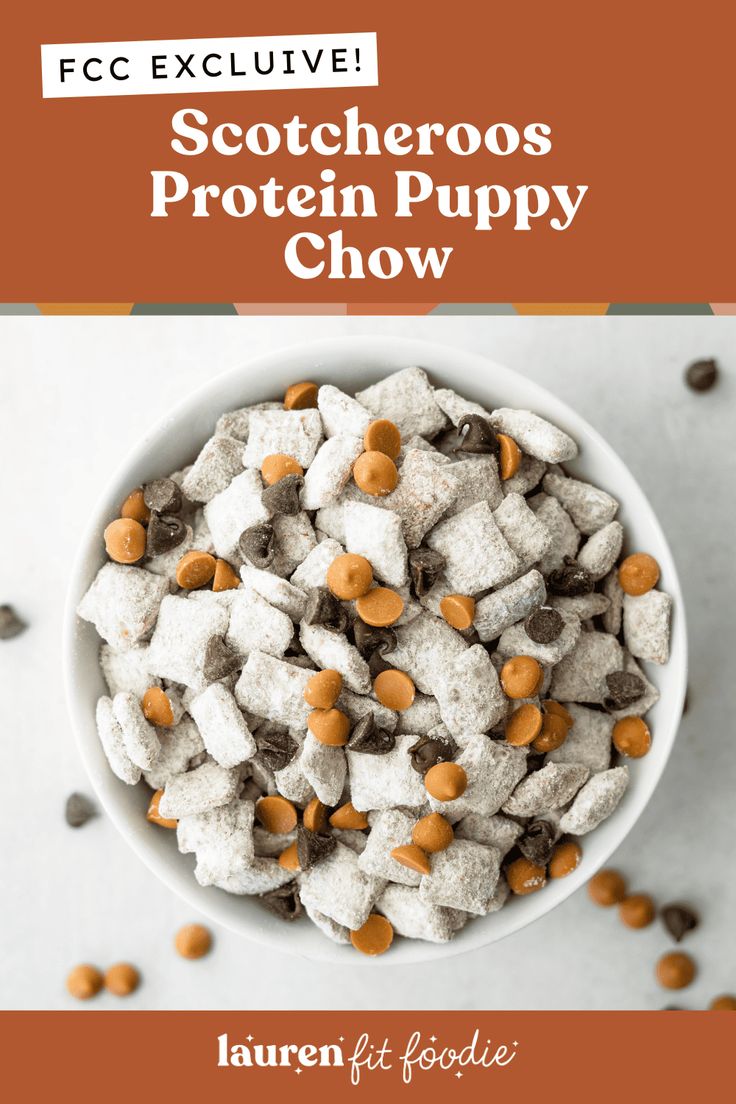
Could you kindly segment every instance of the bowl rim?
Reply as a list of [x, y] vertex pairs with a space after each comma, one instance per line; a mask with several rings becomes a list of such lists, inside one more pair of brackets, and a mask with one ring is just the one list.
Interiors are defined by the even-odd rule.
[[[619, 810], [618, 823], [596, 858], [598, 871], [634, 828], [661, 779], [678, 732], [687, 688], [687, 629], [684, 602], [675, 560], [659, 520], [645, 493], [623, 459], [604, 438], [576, 409], [534, 380], [475, 351], [432, 340], [402, 336], [357, 334], [313, 339], [278, 347], [207, 378], [203, 384], [185, 395], [147, 429], [106, 480], [83, 531], [70, 574], [63, 617], [62, 664], [67, 706], [78, 751], [99, 802], [110, 820], [144, 865], [178, 896], [198, 912], [245, 939], [307, 960], [347, 965], [346, 947], [323, 937], [315, 950], [305, 951], [295, 930], [276, 934], [250, 923], [244, 909], [241, 925], [219, 903], [230, 895], [211, 894], [204, 904], [197, 892], [202, 889], [190, 874], [185, 882], [173, 869], [173, 865], [146, 843], [146, 832], [132, 831], [117, 795], [124, 793], [106, 763], [102, 772], [86, 734], [90, 719], [77, 691], [77, 604], [90, 584], [89, 557], [93, 546], [99, 544], [100, 520], [110, 513], [112, 490], [136, 464], [142, 461], [167, 429], [194, 411], [204, 397], [245, 376], [245, 381], [295, 355], [309, 364], [321, 356], [329, 357], [343, 351], [391, 360], [401, 355], [405, 365], [422, 364], [442, 355], [480, 373], [494, 373], [494, 389], [503, 386], [503, 376], [524, 386], [531, 409], [552, 407], [562, 424], [573, 423], [591, 441], [605, 460], [631, 481], [647, 514], [647, 522], [659, 538], [661, 564], [675, 612], [668, 666], [673, 663], [675, 688], [670, 732], [657, 734], [660, 745], [666, 740], [658, 765]], [[405, 954], [374, 958], [358, 955], [349, 957], [350, 966], [401, 966], [453, 957], [486, 947], [528, 926], [552, 911], [592, 876], [593, 871], [580, 867], [569, 876], [548, 885], [544, 893], [527, 897], [521, 919], [507, 921], [502, 932], [482, 923], [488, 917], [477, 917], [463, 930], [463, 939], [440, 944], [416, 940], [400, 940]], [[441, 369], [429, 368], [430, 373], [441, 376]]]

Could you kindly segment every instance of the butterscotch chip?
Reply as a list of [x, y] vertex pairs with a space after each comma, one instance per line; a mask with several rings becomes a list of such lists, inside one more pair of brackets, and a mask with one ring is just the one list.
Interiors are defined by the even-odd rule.
[[237, 589], [240, 585], [241, 580], [238, 575], [227, 561], [223, 560], [217, 560], [213, 580], [213, 584], [212, 588], [214, 592], [219, 592], [231, 589]]
[[133, 993], [138, 987], [140, 983], [140, 973], [131, 963], [117, 963], [107, 970], [104, 977], [105, 988], [111, 993], [117, 996], [127, 996]]
[[720, 1011], [731, 1010], [736, 1011], [736, 997], [729, 995], [723, 995], [713, 999], [709, 1006], [709, 1010]]
[[327, 570], [326, 579], [328, 587], [337, 598], [344, 600], [354, 600], [366, 594], [373, 584], [373, 573], [371, 565], [365, 557], [350, 552], [336, 557], [332, 562]]
[[75, 999], [86, 1000], [98, 994], [102, 988], [104, 981], [102, 973], [94, 966], [87, 964], [81, 964], [72, 969], [66, 979], [66, 986], [68, 991]]
[[394, 669], [389, 669], [379, 673], [373, 682], [373, 689], [380, 703], [390, 709], [400, 712], [409, 708], [414, 701], [416, 690], [413, 681], [405, 672]]
[[329, 710], [334, 706], [341, 692], [343, 680], [340, 672], [330, 669], [326, 669], [317, 673], [310, 678], [304, 690], [304, 700], [315, 709]]
[[546, 883], [546, 873], [544, 867], [536, 864], [525, 858], [521, 857], [510, 864], [506, 872], [507, 881], [512, 892], [517, 895], [528, 895], [544, 887]]
[[660, 957], [656, 967], [656, 978], [664, 988], [676, 990], [687, 987], [694, 979], [696, 972], [695, 964], [690, 956], [682, 952], [672, 952]]
[[210, 951], [212, 944], [212, 937], [210, 931], [201, 924], [190, 924], [182, 927], [176, 934], [174, 942], [177, 952], [183, 957], [190, 960], [195, 960], [204, 956]]
[[642, 717], [628, 716], [617, 721], [613, 728], [612, 740], [617, 750], [622, 754], [632, 758], [640, 758], [647, 754], [651, 746], [651, 735], [648, 727]]
[[499, 462], [499, 470], [501, 479], [505, 481], [515, 475], [520, 466], [522, 455], [521, 451], [515, 441], [510, 437], [504, 434], [498, 433], [496, 436], [500, 447]]
[[401, 845], [391, 850], [391, 857], [396, 861], [402, 865], [421, 874], [426, 875], [431, 872], [431, 866], [428, 857], [422, 849], [417, 844]]
[[146, 815], [147, 820], [160, 826], [169, 829], [176, 829], [178, 824], [177, 819], [170, 819], [162, 817], [159, 812], [159, 804], [163, 794], [163, 790], [159, 789], [152, 795]]
[[400, 595], [386, 587], [375, 587], [356, 600], [356, 611], [363, 622], [373, 627], [385, 627], [393, 624], [401, 617], [404, 607], [404, 602]]
[[278, 864], [283, 868], [290, 871], [298, 871], [300, 868], [297, 849], [297, 842], [295, 841], [290, 845], [279, 855]]
[[379, 419], [371, 422], [364, 433], [364, 447], [367, 452], [381, 452], [393, 460], [398, 458], [401, 447], [401, 435], [397, 426], [388, 419]]
[[465, 630], [471, 627], [475, 616], [475, 600], [471, 597], [459, 594], [453, 594], [445, 597], [440, 601], [440, 612], [449, 625], [459, 630]]
[[139, 487], [132, 491], [125, 499], [120, 508], [120, 517], [134, 520], [142, 524], [147, 524], [150, 518], [150, 510], [144, 500], [143, 488]]
[[561, 747], [567, 737], [570, 727], [563, 717], [555, 713], [544, 712], [542, 718], [542, 730], [533, 742], [533, 747], [536, 752], [544, 754], [554, 751]]
[[389, 921], [384, 917], [378, 914], [371, 914], [368, 919], [362, 927], [350, 933], [351, 942], [355, 949], [366, 955], [375, 956], [384, 953], [391, 945], [393, 938], [393, 928]]
[[213, 578], [216, 568], [216, 560], [211, 554], [201, 551], [193, 550], [188, 552], [179, 560], [176, 570], [176, 581], [181, 588], [189, 590], [196, 589], [206, 584]]
[[640, 596], [648, 592], [657, 584], [660, 574], [659, 564], [653, 557], [645, 553], [635, 553], [624, 559], [619, 568], [618, 575], [619, 583], [624, 592], [631, 596]]
[[266, 456], [261, 465], [261, 473], [264, 483], [268, 486], [272, 486], [288, 475], [303, 477], [304, 469], [295, 458], [287, 454], [277, 453]]
[[344, 746], [347, 742], [350, 731], [350, 722], [347, 716], [340, 710], [334, 707], [330, 709], [314, 709], [310, 714], [307, 720], [309, 730], [319, 742], [329, 746]]
[[620, 873], [612, 869], [605, 869], [598, 872], [588, 883], [588, 895], [593, 902], [602, 907], [610, 907], [621, 902], [624, 898], [626, 893], [626, 882]]
[[271, 795], [260, 798], [256, 803], [255, 811], [258, 819], [262, 825], [267, 831], [278, 834], [287, 834], [295, 829], [297, 822], [297, 813], [293, 804], [285, 798], [279, 795]]
[[123, 564], [133, 564], [142, 558], [146, 550], [146, 531], [141, 523], [131, 518], [118, 518], [109, 524], [104, 531], [104, 538], [106, 550], [109, 557], [115, 562]]
[[168, 727], [174, 723], [174, 715], [170, 700], [164, 691], [159, 687], [149, 687], [141, 700], [141, 707], [146, 720], [155, 726]]
[[435, 812], [425, 816], [416, 822], [412, 830], [412, 841], [425, 852], [432, 854], [447, 850], [454, 838], [454, 832], [450, 823], [440, 814]]
[[348, 802], [333, 812], [328, 821], [332, 827], [339, 829], [346, 829], [363, 830], [369, 827], [369, 823], [366, 814], [355, 809], [351, 802]]
[[437, 800], [443, 802], [455, 800], [463, 794], [467, 787], [467, 775], [463, 767], [454, 762], [441, 762], [436, 764], [428, 770], [424, 777], [425, 787], [428, 793]]
[[393, 460], [384, 453], [377, 451], [366, 451], [359, 456], [353, 467], [353, 477], [356, 484], [364, 493], [381, 498], [389, 494], [396, 488], [398, 481], [398, 473]]
[[313, 797], [303, 810], [303, 825], [310, 831], [317, 833], [321, 832], [324, 828], [327, 822], [327, 806], [320, 801], [317, 797]]
[[569, 729], [573, 724], [573, 717], [563, 705], [556, 701], [551, 699], [546, 699], [542, 704], [542, 708], [545, 714], [550, 714], [562, 717]]
[[653, 922], [656, 912], [653, 900], [648, 894], [634, 894], [625, 897], [619, 906], [619, 919], [627, 926], [634, 929], [644, 928]]
[[512, 699], [522, 699], [534, 696], [539, 688], [543, 679], [543, 671], [538, 661], [530, 656], [520, 655], [507, 660], [500, 671], [500, 680], [505, 694]]
[[505, 730], [505, 738], [507, 743], [516, 747], [521, 747], [529, 745], [539, 736], [543, 726], [543, 717], [541, 712], [534, 704], [528, 703], [517, 708], [506, 723]]
[[575, 841], [567, 841], [557, 845], [554, 849], [548, 864], [548, 873], [551, 878], [561, 878], [567, 876], [577, 868], [582, 857], [582, 849]]
[[318, 385], [310, 381], [302, 381], [288, 387], [284, 396], [284, 409], [291, 410], [311, 409], [317, 407]]

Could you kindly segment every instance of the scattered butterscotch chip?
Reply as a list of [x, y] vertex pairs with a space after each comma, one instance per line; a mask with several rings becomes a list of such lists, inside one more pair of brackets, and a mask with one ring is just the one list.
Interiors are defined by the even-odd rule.
[[624, 592], [631, 596], [640, 596], [646, 593], [656, 586], [660, 575], [659, 563], [651, 555], [644, 553], [635, 553], [624, 559], [619, 568], [618, 575], [619, 584]]
[[598, 872], [588, 883], [588, 895], [593, 902], [602, 907], [610, 907], [621, 902], [624, 898], [626, 893], [626, 882], [620, 873], [612, 869], [605, 869]]
[[326, 710], [332, 709], [341, 693], [343, 680], [341, 675], [337, 670], [326, 669], [318, 672], [310, 678], [304, 690], [304, 699], [312, 708]]
[[295, 829], [297, 822], [297, 813], [293, 804], [281, 795], [270, 795], [261, 798], [256, 802], [255, 811], [257, 817], [262, 826], [268, 831], [277, 834], [287, 834]]
[[153, 686], [146, 691], [141, 702], [141, 707], [145, 717], [151, 724], [162, 727], [170, 727], [174, 722], [174, 714], [170, 700], [162, 688]]
[[104, 540], [107, 553], [112, 560], [121, 564], [134, 564], [142, 558], [146, 551], [146, 531], [141, 523], [131, 518], [118, 518], [109, 524], [104, 531]]
[[400, 595], [387, 587], [375, 587], [356, 600], [356, 610], [363, 623], [373, 627], [386, 627], [395, 623], [402, 615], [404, 608], [404, 602]]
[[373, 571], [369, 562], [365, 557], [355, 554], [347, 553], [336, 557], [329, 566], [326, 575], [327, 584], [331, 592], [338, 598], [344, 600], [354, 600], [366, 594], [373, 584]]
[[351, 802], [347, 802], [333, 812], [329, 819], [330, 825], [335, 828], [361, 830], [368, 828], [369, 824], [366, 814], [355, 809]]
[[88, 964], [81, 964], [72, 969], [66, 979], [66, 987], [71, 996], [78, 1000], [87, 1000], [98, 994], [102, 988], [104, 981], [102, 973], [95, 967]]
[[161, 816], [159, 812], [159, 804], [163, 793], [163, 789], [159, 789], [152, 795], [146, 815], [146, 819], [150, 822], [158, 825], [161, 827], [169, 829], [177, 829], [178, 821], [174, 819], [168, 819]]
[[525, 703], [517, 708], [511, 715], [505, 726], [505, 738], [507, 743], [515, 747], [527, 746], [537, 739], [543, 728], [543, 716], [539, 708], [530, 703]]
[[284, 397], [284, 409], [291, 410], [312, 409], [317, 407], [318, 385], [310, 381], [303, 381], [287, 387]]
[[423, 817], [414, 824], [412, 831], [412, 841], [425, 852], [432, 854], [446, 850], [454, 840], [454, 832], [452, 826], [441, 814], [434, 812]]
[[525, 858], [521, 857], [512, 862], [507, 869], [506, 876], [511, 891], [517, 895], [528, 895], [544, 887], [546, 883], [546, 872], [544, 867], [536, 864]]
[[505, 694], [511, 699], [522, 699], [534, 696], [542, 683], [543, 677], [543, 671], [538, 661], [532, 657], [524, 655], [520, 655], [509, 659], [504, 664], [500, 673], [500, 680]]
[[736, 996], [728, 995], [722, 995], [712, 1000], [709, 1006], [709, 1010], [716, 1011], [724, 1011], [729, 1010], [736, 1011]]
[[391, 850], [391, 857], [400, 864], [423, 875], [428, 875], [431, 871], [431, 866], [427, 855], [417, 844], [413, 843], [412, 844], [399, 846]]
[[437, 800], [443, 802], [453, 801], [462, 795], [466, 790], [468, 781], [466, 772], [462, 766], [453, 762], [440, 762], [431, 767], [424, 776], [425, 786], [428, 793]]
[[176, 934], [174, 942], [177, 952], [183, 957], [190, 960], [195, 960], [203, 957], [210, 951], [212, 944], [212, 937], [210, 931], [201, 924], [190, 924], [182, 927]]
[[387, 951], [393, 941], [393, 928], [389, 921], [384, 917], [378, 914], [371, 914], [363, 926], [355, 931], [351, 931], [350, 937], [353, 947], [362, 953], [371, 956], [379, 955]]
[[582, 850], [578, 843], [571, 841], [565, 841], [555, 847], [548, 864], [548, 871], [550, 878], [561, 878], [566, 877], [578, 867], [582, 857]]
[[356, 461], [353, 467], [353, 477], [356, 484], [363, 492], [375, 497], [382, 497], [388, 495], [396, 488], [398, 481], [398, 473], [394, 461], [383, 452], [373, 450], [362, 453]]
[[367, 452], [379, 452], [384, 454], [395, 461], [399, 455], [401, 447], [401, 435], [397, 426], [388, 419], [379, 419], [371, 422], [364, 433], [364, 447]]
[[380, 703], [390, 709], [401, 712], [407, 709], [412, 705], [416, 693], [415, 686], [412, 680], [405, 672], [394, 669], [389, 669], [379, 673], [375, 679], [373, 685], [374, 691]]
[[308, 729], [319, 742], [329, 746], [344, 746], [347, 742], [350, 731], [350, 722], [347, 716], [340, 710], [334, 707], [330, 709], [314, 709], [309, 715], [307, 722]]
[[446, 622], [454, 628], [462, 631], [471, 627], [475, 616], [475, 600], [471, 597], [459, 594], [453, 594], [445, 597], [440, 601], [440, 611]]
[[287, 475], [294, 475], [298, 477], [303, 477], [304, 471], [302, 467], [294, 457], [286, 454], [276, 453], [265, 457], [261, 466], [261, 473], [264, 483], [268, 486], [274, 485]]
[[558, 749], [566, 740], [570, 727], [563, 717], [556, 713], [543, 712], [541, 732], [533, 741], [533, 749], [540, 754], [546, 754]]
[[325, 828], [327, 821], [327, 811], [328, 807], [324, 804], [315, 796], [309, 802], [304, 809], [303, 814], [303, 823], [306, 828], [313, 832], [320, 832]]
[[193, 550], [184, 554], [177, 564], [176, 571], [176, 582], [182, 589], [193, 590], [205, 585], [213, 578], [216, 567], [216, 560], [212, 555], [203, 551]]
[[104, 984], [106, 989], [114, 995], [122, 997], [131, 995], [138, 987], [140, 983], [140, 973], [132, 964], [122, 962], [111, 966], [104, 975]]
[[626, 926], [635, 929], [640, 929], [648, 926], [653, 922], [656, 912], [653, 900], [648, 894], [633, 894], [625, 897], [619, 906], [619, 917]]
[[563, 705], [552, 699], [548, 699], [541, 703], [544, 712], [561, 717], [570, 728], [573, 724], [573, 717]]
[[297, 842], [293, 841], [278, 857], [278, 864], [283, 868], [290, 871], [297, 871], [300, 869], [297, 849]]
[[220, 559], [216, 561], [212, 588], [214, 592], [220, 592], [231, 589], [237, 589], [240, 585], [241, 580], [238, 575], [228, 562]]
[[520, 466], [522, 455], [521, 451], [515, 441], [510, 437], [504, 434], [498, 433], [497, 438], [500, 447], [499, 462], [499, 470], [501, 479], [505, 481], [515, 475]]
[[684, 952], [670, 952], [659, 959], [656, 966], [656, 976], [661, 986], [668, 989], [677, 990], [684, 988], [691, 984], [696, 974], [696, 967], [692, 958]]
[[620, 753], [631, 758], [640, 758], [647, 754], [651, 746], [651, 735], [648, 727], [642, 717], [628, 716], [617, 721], [613, 727], [612, 738], [613, 744]]
[[126, 519], [131, 519], [143, 524], [147, 524], [150, 519], [151, 512], [144, 500], [143, 488], [140, 487], [130, 492], [120, 507], [120, 517]]

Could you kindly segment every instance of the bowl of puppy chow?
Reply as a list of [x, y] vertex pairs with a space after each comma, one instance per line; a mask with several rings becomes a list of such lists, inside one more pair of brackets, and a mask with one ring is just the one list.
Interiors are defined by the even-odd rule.
[[662, 774], [681, 718], [686, 684], [685, 616], [675, 565], [654, 512], [622, 460], [575, 410], [525, 377], [478, 355], [424, 341], [356, 336], [282, 349], [210, 381], [150, 430], [114, 476], [90, 520], [71, 580], [65, 630], [65, 664], [69, 706], [84, 762], [103, 806], [135, 851], [160, 879], [208, 917], [254, 940], [304, 957], [354, 963], [424, 961], [487, 945], [544, 915], [594, 874], [635, 824]]

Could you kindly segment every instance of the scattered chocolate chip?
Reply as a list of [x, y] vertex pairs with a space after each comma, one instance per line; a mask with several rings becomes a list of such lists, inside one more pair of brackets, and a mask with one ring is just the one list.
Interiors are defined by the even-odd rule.
[[302, 906], [297, 886], [293, 883], [292, 882], [260, 895], [260, 900], [266, 908], [280, 919], [290, 922], [298, 918], [302, 913]]
[[559, 611], [551, 607], [540, 606], [529, 615], [524, 624], [525, 630], [530, 639], [539, 644], [547, 644], [557, 640], [564, 626], [564, 620]]
[[411, 763], [414, 770], [423, 775], [432, 767], [438, 763], [451, 761], [456, 753], [457, 747], [443, 740], [425, 735], [420, 738], [408, 751], [411, 757]]
[[209, 683], [223, 678], [237, 670], [243, 665], [243, 658], [229, 647], [221, 636], [212, 636], [206, 644], [203, 662], [203, 673], [205, 680]]
[[299, 746], [290, 735], [287, 727], [273, 722], [266, 721], [258, 729], [255, 734], [259, 758], [264, 765], [274, 771], [283, 769], [294, 759], [299, 750]]
[[167, 478], [154, 480], [143, 487], [143, 496], [145, 505], [155, 514], [177, 514], [181, 511], [183, 504], [181, 489], [174, 480]]
[[519, 840], [517, 845], [523, 856], [531, 862], [540, 866], [546, 866], [552, 854], [555, 843], [555, 830], [549, 822], [542, 820], [537, 820], [528, 825], [523, 836]]
[[368, 659], [376, 653], [380, 656], [385, 656], [393, 652], [397, 644], [396, 631], [389, 627], [377, 627], [369, 626], [358, 617], [353, 626], [354, 639], [356, 647], [364, 659]]
[[624, 709], [641, 699], [645, 691], [645, 685], [642, 679], [634, 673], [619, 671], [605, 675], [609, 694], [604, 700], [606, 708], [612, 710]]
[[152, 558], [166, 553], [173, 550], [183, 542], [186, 536], [186, 525], [181, 519], [173, 515], [160, 515], [152, 513], [147, 529], [146, 548], [146, 555]]
[[12, 606], [3, 604], [0, 608], [0, 639], [4, 640], [13, 638], [23, 632], [27, 627], [26, 623], [18, 616]]
[[370, 676], [372, 680], [385, 671], [392, 669], [391, 664], [384, 659], [380, 653], [376, 651], [368, 658], [368, 667]]
[[476, 414], [467, 414], [460, 419], [457, 425], [457, 429], [461, 439], [455, 451], [465, 452], [473, 454], [489, 454], [498, 455], [500, 451], [500, 446], [495, 433], [488, 419]]
[[309, 590], [303, 619], [308, 624], [320, 625], [329, 631], [337, 633], [343, 633], [347, 625], [348, 617], [347, 612], [337, 597], [326, 587], [316, 587]]
[[419, 547], [408, 552], [408, 562], [414, 593], [417, 598], [421, 598], [431, 589], [446, 565], [446, 559], [442, 554], [428, 548]]
[[305, 872], [332, 853], [336, 845], [336, 841], [333, 836], [320, 834], [309, 830], [301, 824], [297, 826], [297, 857], [301, 871]]
[[547, 580], [548, 590], [553, 594], [561, 596], [572, 597], [586, 595], [594, 591], [594, 580], [589, 572], [570, 557], [566, 557], [564, 566], [551, 573]]
[[660, 913], [664, 926], [675, 942], [679, 943], [685, 935], [696, 928], [699, 922], [698, 916], [688, 907], [676, 904], [663, 906]]
[[717, 381], [718, 377], [718, 367], [715, 359], [702, 359], [690, 364], [686, 370], [685, 375], [685, 379], [688, 386], [693, 390], [697, 392], [701, 392], [709, 390]]
[[65, 807], [65, 818], [68, 825], [74, 828], [81, 827], [96, 815], [96, 809], [90, 800], [85, 795], [74, 792], [67, 799]]
[[268, 523], [259, 523], [241, 532], [238, 543], [240, 551], [247, 560], [259, 569], [266, 569], [272, 562], [275, 554], [274, 543], [274, 528]]
[[347, 750], [367, 754], [382, 755], [392, 751], [395, 746], [395, 736], [378, 727], [372, 712], [367, 712], [355, 725], [347, 745]]
[[273, 514], [296, 516], [301, 510], [300, 499], [300, 493], [304, 483], [303, 477], [295, 474], [288, 474], [263, 490], [261, 496], [262, 504]]

